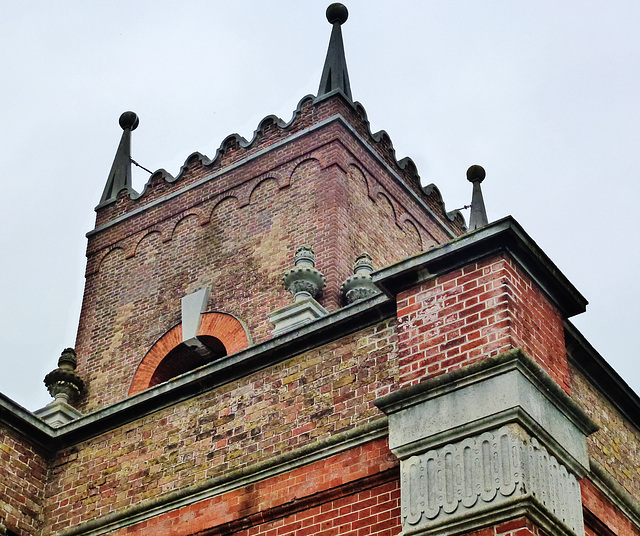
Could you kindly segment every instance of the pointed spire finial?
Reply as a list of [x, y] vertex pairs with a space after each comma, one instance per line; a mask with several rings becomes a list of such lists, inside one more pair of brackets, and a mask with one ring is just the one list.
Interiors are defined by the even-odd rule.
[[485, 179], [486, 173], [483, 167], [478, 165], [473, 165], [467, 169], [467, 179], [474, 184], [473, 185], [472, 197], [469, 224], [469, 230], [472, 231], [488, 224], [488, 220], [481, 189], [481, 182]]
[[342, 3], [333, 3], [327, 9], [326, 13], [327, 19], [333, 26], [326, 58], [318, 92], [319, 97], [337, 89], [341, 90], [348, 99], [352, 100], [351, 92], [341, 30], [341, 26], [348, 19], [348, 10]]
[[116, 200], [118, 193], [123, 189], [131, 189], [132, 185], [131, 160], [131, 131], [136, 129], [139, 124], [139, 118], [133, 111], [127, 111], [122, 114], [119, 119], [119, 123], [123, 131], [120, 143], [99, 204], [98, 206], [102, 206], [110, 203]]

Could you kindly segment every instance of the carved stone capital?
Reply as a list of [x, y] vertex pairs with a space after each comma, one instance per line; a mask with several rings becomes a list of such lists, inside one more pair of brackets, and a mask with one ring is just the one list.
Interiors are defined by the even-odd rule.
[[470, 519], [499, 522], [529, 507], [535, 520], [540, 525], [554, 527], [553, 534], [584, 535], [580, 488], [575, 476], [538, 442], [517, 425], [510, 425], [415, 455], [401, 461], [401, 486], [403, 534], [451, 534], [457, 525], [463, 527]]
[[389, 447], [401, 459], [403, 534], [462, 534], [477, 528], [525, 515], [549, 533], [576, 536], [584, 536], [580, 490], [577, 480], [590, 468], [585, 437], [598, 428], [544, 370], [521, 351], [517, 349], [392, 393], [374, 402], [389, 416]]

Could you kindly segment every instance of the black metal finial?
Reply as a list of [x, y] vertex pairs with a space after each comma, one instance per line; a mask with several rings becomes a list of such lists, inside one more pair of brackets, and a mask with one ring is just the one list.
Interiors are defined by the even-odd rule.
[[120, 143], [115, 156], [98, 208], [116, 201], [118, 193], [124, 189], [132, 191], [131, 152], [131, 131], [135, 130], [139, 124], [139, 118], [133, 111], [126, 111], [119, 117], [119, 124], [123, 131]]
[[120, 116], [119, 120], [119, 124], [123, 130], [129, 129], [130, 130], [134, 130], [138, 127], [139, 123], [139, 119], [136, 113], [131, 111], [126, 111]]
[[327, 20], [331, 23], [333, 27], [318, 92], [318, 97], [325, 95], [335, 90], [340, 90], [350, 101], [352, 98], [341, 30], [341, 25], [348, 19], [348, 10], [343, 4], [337, 3], [333, 3], [328, 7], [326, 12]]
[[348, 18], [348, 12], [347, 7], [340, 3], [334, 3], [329, 5], [326, 11], [326, 16], [329, 23], [333, 24], [337, 24], [341, 25], [345, 23]]
[[486, 176], [486, 172], [482, 166], [478, 165], [473, 165], [468, 168], [467, 173], [467, 178], [470, 182], [474, 183], [476, 182], [480, 183], [484, 180]]
[[488, 224], [488, 218], [487, 216], [481, 189], [481, 182], [486, 178], [486, 173], [483, 167], [478, 165], [473, 165], [467, 169], [467, 178], [473, 185], [471, 208], [469, 220], [469, 230], [472, 231]]

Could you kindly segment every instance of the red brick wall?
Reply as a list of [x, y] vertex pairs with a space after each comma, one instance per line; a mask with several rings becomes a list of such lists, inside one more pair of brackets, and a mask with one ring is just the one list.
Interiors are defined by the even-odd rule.
[[538, 287], [516, 265], [510, 258], [501, 255], [490, 257], [430, 280], [416, 287], [401, 293], [397, 298], [400, 378], [401, 385], [409, 385], [469, 364], [484, 357], [494, 355], [519, 346], [546, 369], [562, 388], [569, 390], [568, 373], [561, 315], [549, 302]]
[[547, 533], [543, 531], [527, 518], [525, 517], [520, 517], [494, 526], [485, 528], [480, 530], [465, 534], [465, 536], [547, 536]]
[[394, 456], [389, 452], [385, 440], [379, 440], [273, 478], [193, 504], [189, 506], [157, 517], [114, 533], [118, 535], [137, 535], [162, 534], [166, 536], [181, 536], [199, 533], [210, 535], [214, 534], [299, 536], [321, 534], [331, 535], [336, 534], [391, 536], [400, 530], [400, 497], [398, 467]]
[[[640, 535], [640, 530], [614, 505], [602, 494], [588, 478], [585, 478], [580, 481], [582, 497], [584, 508], [588, 510], [606, 526], [614, 534], [620, 536], [636, 536]], [[595, 531], [591, 528], [591, 532], [600, 536], [599, 532]]]
[[43, 505], [47, 472], [47, 465], [42, 453], [27, 440], [10, 429], [0, 426], [0, 522], [4, 523], [7, 528], [22, 536], [37, 534], [43, 522]]
[[[87, 382], [88, 394], [80, 409], [89, 411], [124, 398], [138, 364], [154, 343], [180, 322], [180, 298], [206, 284], [212, 287], [209, 309], [230, 313], [245, 322], [255, 343], [272, 336], [267, 314], [293, 301], [281, 282], [282, 274], [293, 266], [293, 254], [298, 246], [308, 242], [317, 254], [317, 267], [327, 276], [327, 287], [318, 299], [330, 312], [342, 306], [339, 287], [351, 273], [355, 257], [367, 250], [378, 269], [450, 239], [439, 220], [425, 212], [418, 202], [391, 177], [391, 171], [380, 163], [343, 124], [331, 123], [314, 132], [291, 141], [231, 170], [225, 167], [283, 137], [273, 129], [248, 150], [231, 145], [220, 160], [208, 167], [193, 159], [179, 180], [172, 184], [154, 179], [142, 197], [135, 201], [124, 197], [99, 211], [98, 224], [150, 204], [220, 169], [228, 169], [220, 176], [92, 235], [89, 240], [86, 288], [76, 345], [79, 372]], [[307, 126], [343, 109], [339, 97], [333, 104], [326, 102], [316, 111], [308, 107], [300, 117], [300, 124]]]
[[188, 486], [311, 444], [383, 417], [371, 401], [389, 392], [397, 382], [395, 321], [390, 320], [305, 353], [172, 407], [158, 412], [60, 452], [53, 470], [46, 518], [49, 530], [57, 531]]

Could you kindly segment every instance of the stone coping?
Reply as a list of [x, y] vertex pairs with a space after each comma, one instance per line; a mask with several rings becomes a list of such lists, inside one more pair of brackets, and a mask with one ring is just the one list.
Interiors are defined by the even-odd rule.
[[0, 393], [0, 422], [22, 433], [46, 451], [50, 453], [98, 435], [132, 421], [202, 394], [210, 390], [297, 355], [395, 316], [395, 302], [381, 294], [345, 307], [301, 327], [217, 360], [209, 364], [86, 415], [55, 429], [27, 410]]
[[375, 405], [388, 415], [390, 420], [390, 450], [403, 459], [417, 452], [439, 447], [511, 423], [517, 423], [539, 440], [580, 478], [589, 472], [589, 459], [585, 438], [599, 428], [590, 418], [554, 381], [544, 370], [520, 349], [514, 349], [391, 393], [374, 401]]
[[600, 428], [584, 411], [551, 377], [541, 366], [519, 348], [515, 348], [492, 357], [488, 357], [464, 367], [427, 379], [419, 383], [391, 393], [375, 400], [374, 404], [388, 414], [393, 413], [426, 400], [480, 380], [486, 377], [488, 373], [500, 374], [508, 368], [518, 367], [544, 388], [544, 395], [568, 417], [585, 435], [590, 435]]
[[395, 296], [400, 292], [440, 275], [470, 264], [490, 255], [505, 252], [535, 281], [551, 301], [567, 318], [585, 311], [588, 302], [550, 259], [530, 237], [513, 217], [508, 216], [456, 239], [378, 271], [372, 275], [374, 283], [389, 296]]

